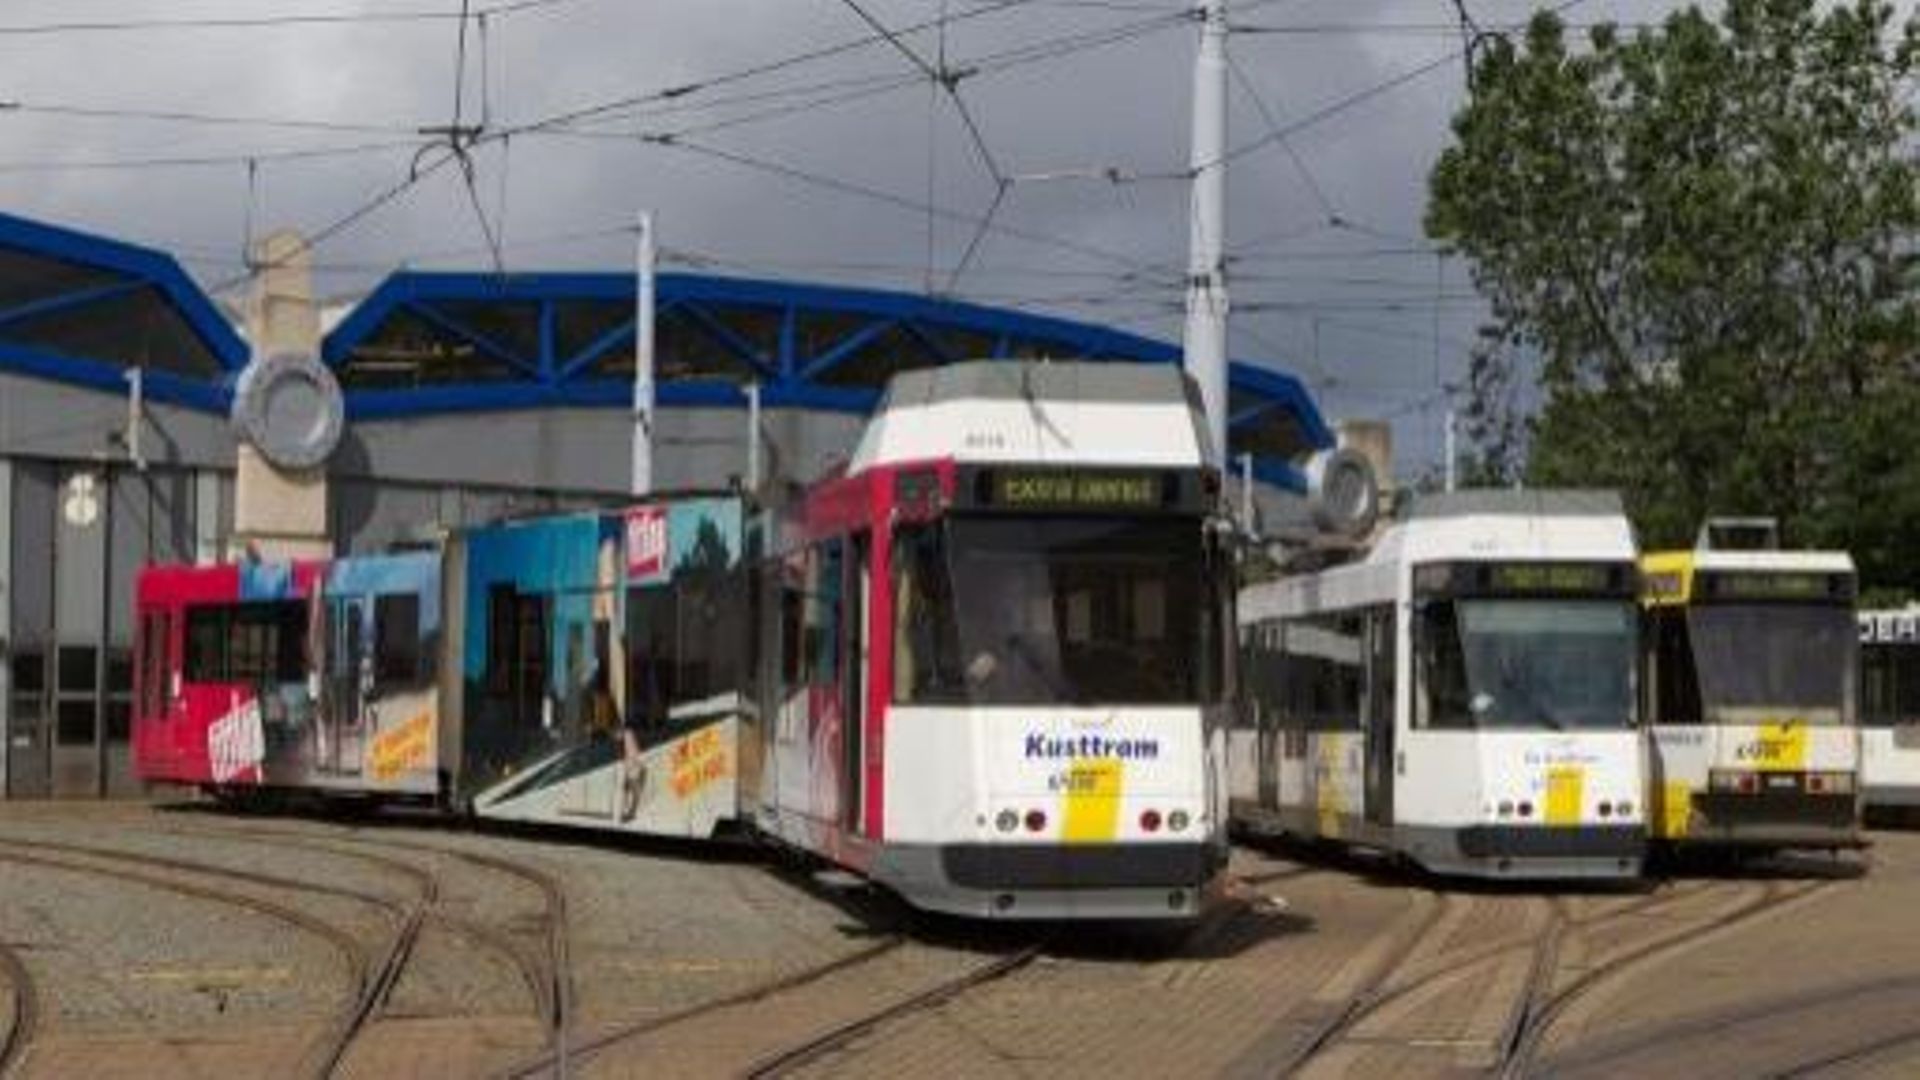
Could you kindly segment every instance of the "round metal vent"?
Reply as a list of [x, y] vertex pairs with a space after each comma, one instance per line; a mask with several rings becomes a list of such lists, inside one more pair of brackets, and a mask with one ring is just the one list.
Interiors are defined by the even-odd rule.
[[1379, 513], [1380, 496], [1377, 481], [1371, 464], [1365, 456], [1349, 448], [1339, 448], [1315, 454], [1307, 463], [1305, 470], [1312, 515], [1315, 525], [1324, 531], [1350, 537], [1359, 536], [1371, 529]]
[[312, 356], [294, 353], [279, 353], [251, 363], [241, 374], [234, 394], [232, 420], [240, 432], [270, 463], [285, 469], [309, 469], [323, 463], [339, 443], [344, 420], [344, 405], [341, 391], [331, 371]]

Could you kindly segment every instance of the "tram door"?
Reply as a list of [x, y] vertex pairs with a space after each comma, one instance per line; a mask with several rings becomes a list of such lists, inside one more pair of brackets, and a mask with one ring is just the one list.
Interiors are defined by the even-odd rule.
[[844, 642], [842, 650], [843, 733], [842, 788], [840, 799], [841, 826], [851, 832], [859, 832], [863, 823], [864, 727], [869, 669], [870, 635], [867, 619], [870, 601], [870, 537], [864, 534], [854, 538], [846, 565], [848, 577], [843, 595], [848, 597], [841, 625]]
[[335, 774], [358, 775], [362, 755], [360, 719], [370, 662], [365, 630], [366, 601], [361, 597], [334, 601], [331, 606], [333, 617], [329, 645], [330, 654], [328, 707], [322, 710], [317, 720], [322, 768]]
[[1366, 759], [1364, 765], [1364, 785], [1365, 819], [1372, 824], [1389, 827], [1393, 822], [1393, 801], [1395, 753], [1396, 643], [1393, 607], [1369, 610], [1365, 616], [1366, 670]]

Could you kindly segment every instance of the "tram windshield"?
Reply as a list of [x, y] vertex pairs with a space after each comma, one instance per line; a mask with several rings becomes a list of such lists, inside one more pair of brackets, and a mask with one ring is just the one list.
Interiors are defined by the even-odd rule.
[[1707, 708], [1788, 708], [1809, 710], [1808, 723], [1840, 723], [1849, 694], [1858, 630], [1851, 608], [1837, 605], [1747, 603], [1693, 606], [1688, 612], [1688, 621], [1702, 703]]
[[1632, 726], [1636, 636], [1635, 610], [1630, 602], [1621, 600], [1469, 599], [1431, 602], [1421, 611], [1419, 651], [1425, 725], [1440, 728], [1493, 729], [1620, 729]]
[[1023, 704], [1049, 703], [1152, 704], [1194, 703], [1217, 696], [1221, 591], [1207, 576], [1200, 523], [1192, 518], [959, 516], [940, 524], [903, 528], [896, 539], [895, 699], [915, 703]]

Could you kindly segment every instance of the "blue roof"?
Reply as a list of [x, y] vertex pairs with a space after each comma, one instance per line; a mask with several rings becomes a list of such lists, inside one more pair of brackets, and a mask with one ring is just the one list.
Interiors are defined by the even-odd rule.
[[[656, 280], [660, 405], [743, 406], [745, 382], [760, 384], [763, 404], [860, 413], [871, 409], [890, 371], [985, 356], [1179, 363], [1181, 350], [1172, 344], [1098, 325], [895, 291], [668, 272]], [[389, 276], [324, 338], [323, 357], [342, 378], [350, 416], [369, 418], [552, 405], [629, 406], [635, 284], [632, 273], [399, 273]], [[0, 214], [0, 367], [87, 385], [118, 388], [129, 365], [147, 367], [149, 394], [207, 410], [226, 408], [232, 379], [249, 351], [238, 333], [170, 256], [149, 249]], [[1301, 479], [1290, 458], [1333, 444], [1333, 435], [1300, 381], [1274, 368], [1236, 361], [1230, 367], [1229, 443], [1255, 451], [1257, 476], [1296, 489]], [[116, 328], [109, 305], [133, 291], [179, 329], [166, 355], [135, 351], [142, 327]], [[86, 314], [106, 316], [106, 332], [39, 329], [48, 313]]]

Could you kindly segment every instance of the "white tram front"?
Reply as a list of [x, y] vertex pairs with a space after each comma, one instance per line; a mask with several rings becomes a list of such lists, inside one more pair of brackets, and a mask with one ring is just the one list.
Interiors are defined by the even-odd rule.
[[1225, 801], [1219, 774], [1230, 688], [1232, 569], [1194, 388], [1177, 369], [1120, 364], [975, 362], [896, 376], [846, 471], [809, 491], [784, 526], [765, 608], [783, 613], [767, 645], [770, 731], [759, 788], [758, 822], [770, 833], [867, 876], [925, 909], [992, 918], [1193, 919], [1225, 864]]
[[1861, 779], [1864, 799], [1868, 809], [1920, 807], [1920, 604], [1900, 609], [1863, 611], [1859, 613], [1860, 673]]
[[1636, 544], [1618, 498], [1610, 493], [1474, 491], [1418, 498], [1352, 563], [1248, 587], [1240, 595], [1243, 708], [1229, 740], [1229, 783], [1234, 821], [1250, 831], [1274, 831], [1391, 851], [1435, 873], [1502, 878], [1584, 878], [1637, 876], [1645, 848], [1642, 747], [1635, 729]]

